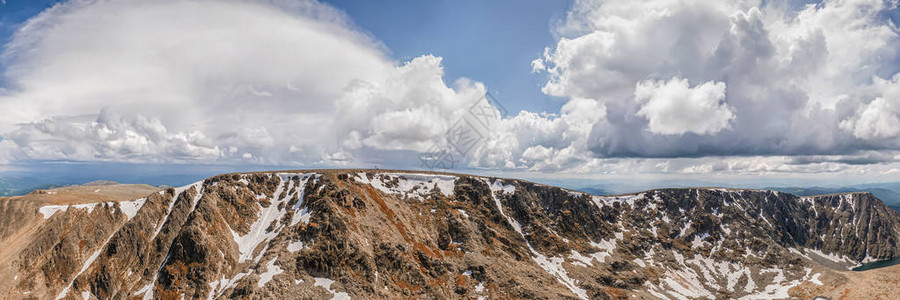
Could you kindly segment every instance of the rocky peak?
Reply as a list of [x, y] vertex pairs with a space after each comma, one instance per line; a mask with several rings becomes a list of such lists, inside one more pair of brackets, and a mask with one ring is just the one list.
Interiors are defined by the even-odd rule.
[[4, 242], [14, 235], [25, 244], [8, 253], [10, 268], [0, 275], [11, 278], [0, 294], [18, 298], [74, 298], [83, 296], [101, 298], [282, 298], [286, 297], [425, 298], [683, 298], [787, 297], [789, 289], [804, 282], [820, 282], [820, 277], [839, 276], [835, 271], [866, 261], [896, 257], [900, 223], [896, 214], [871, 195], [861, 193], [804, 197], [770, 191], [703, 188], [653, 190], [631, 195], [597, 196], [524, 181], [457, 174], [375, 170], [313, 170], [219, 175], [184, 187], [163, 190], [134, 201], [55, 207], [0, 202], [0, 216], [24, 212], [35, 222], [34, 231], [7, 230]]

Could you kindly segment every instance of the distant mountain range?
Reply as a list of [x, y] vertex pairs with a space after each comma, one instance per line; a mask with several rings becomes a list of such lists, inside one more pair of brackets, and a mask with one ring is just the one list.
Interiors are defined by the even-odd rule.
[[96, 175], [85, 177], [79, 177], [74, 175], [60, 176], [40, 176], [4, 175], [0, 173], [0, 197], [19, 196], [28, 194], [36, 190], [42, 190], [75, 185], [99, 186], [115, 184], [122, 182], [145, 184], [162, 187], [171, 187], [171, 184], [183, 185], [185, 183], [193, 182], [197, 180], [196, 176], [191, 175], [155, 176], [124, 178], [120, 179], [113, 176], [107, 179], [117, 179], [114, 181], [103, 179], [99, 179]]
[[72, 183], [64, 183], [60, 182], [54, 183], [47, 182], [41, 179], [32, 177], [16, 176], [11, 176], [9, 177], [0, 177], [0, 196], [11, 196], [24, 195], [39, 189], [47, 189], [69, 185]]

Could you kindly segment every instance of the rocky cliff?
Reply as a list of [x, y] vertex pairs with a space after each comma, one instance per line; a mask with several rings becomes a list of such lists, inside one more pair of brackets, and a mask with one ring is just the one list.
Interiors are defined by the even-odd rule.
[[[7, 249], [8, 265], [0, 276], [10, 283], [0, 286], [0, 295], [13, 298], [255, 298], [343, 299], [348, 298], [650, 298], [788, 298], [792, 287], [846, 282], [845, 269], [861, 262], [899, 257], [900, 215], [865, 193], [804, 197], [770, 191], [711, 189], [666, 189], [621, 196], [595, 196], [523, 181], [454, 174], [360, 170], [317, 170], [219, 175], [188, 186], [156, 192], [138, 200], [71, 205], [29, 205], [23, 202], [0, 202], [0, 230], [0, 240], [21, 239], [23, 246]], [[11, 226], [13, 216], [30, 220], [34, 226]]]

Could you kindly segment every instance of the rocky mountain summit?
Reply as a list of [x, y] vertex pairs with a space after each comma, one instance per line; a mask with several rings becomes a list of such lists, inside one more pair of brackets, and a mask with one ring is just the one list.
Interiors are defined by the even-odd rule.
[[858, 193], [802, 197], [771, 191], [704, 188], [653, 190], [631, 195], [598, 196], [518, 180], [440, 173], [372, 170], [315, 170], [221, 175], [183, 187], [162, 190], [134, 200], [55, 205], [0, 198], [0, 241], [6, 245], [0, 253], [0, 298], [66, 299], [183, 298], [299, 299], [488, 298], [592, 299], [779, 298], [801, 295], [815, 287], [846, 284], [848, 268], [859, 263], [900, 257], [900, 216], [870, 194]]

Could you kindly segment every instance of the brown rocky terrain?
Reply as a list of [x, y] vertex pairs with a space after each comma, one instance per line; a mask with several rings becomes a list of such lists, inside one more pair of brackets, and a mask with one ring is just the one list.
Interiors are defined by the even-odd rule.
[[[109, 213], [109, 208], [120, 202], [139, 198], [159, 190], [155, 187], [141, 184], [103, 184], [65, 187], [46, 190], [38, 190], [24, 196], [0, 197], [0, 244], [4, 245], [0, 249], [0, 294], [7, 298], [18, 298], [25, 295], [10, 294], [19, 278], [20, 267], [13, 263], [20, 259], [20, 255], [29, 251], [31, 247], [48, 247], [53, 246], [66, 247], [63, 243], [52, 245], [38, 245], [39, 235], [46, 233], [49, 228], [61, 229], [60, 224], [67, 224], [66, 234], [80, 235], [89, 232], [100, 234], [110, 234], [115, 228], [101, 218], [94, 220], [80, 220], [76, 222], [74, 218], [85, 217], [78, 211], [98, 209]], [[66, 215], [67, 222], [61, 217], [54, 220], [51, 216], [73, 203], [77, 207], [68, 213], [60, 213], [61, 216]], [[57, 256], [57, 259], [70, 259], [64, 264], [79, 263], [82, 259]], [[85, 238], [85, 243], [90, 240]]]
[[806, 282], [790, 290], [789, 295], [802, 299], [811, 299], [817, 296], [825, 297], [829, 299], [838, 300], [863, 299], [881, 299], [885, 300], [896, 299], [900, 293], [900, 265], [858, 272], [846, 271], [826, 271], [828, 276], [821, 276], [822, 285]]
[[824, 288], [852, 282], [853, 274], [843, 270], [861, 262], [900, 256], [900, 216], [866, 193], [804, 197], [769, 191], [703, 188], [654, 190], [632, 195], [597, 196], [522, 181], [455, 174], [374, 170], [316, 170], [219, 175], [188, 186], [151, 193], [130, 201], [88, 201], [95, 204], [62, 205], [55, 201], [0, 200], [0, 238], [19, 241], [24, 246], [2, 250], [10, 259], [3, 261], [1, 294], [9, 298], [163, 298], [295, 298], [299, 299], [362, 298], [483, 298], [596, 299], [619, 298], [782, 298], [830, 293]]

